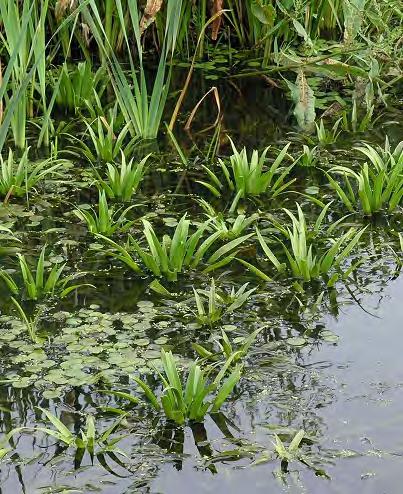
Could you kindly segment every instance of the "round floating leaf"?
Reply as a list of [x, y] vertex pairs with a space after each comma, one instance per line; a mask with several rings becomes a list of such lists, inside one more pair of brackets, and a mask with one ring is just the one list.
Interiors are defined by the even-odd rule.
[[295, 346], [295, 347], [304, 346], [306, 343], [307, 345], [307, 340], [305, 338], [301, 337], [291, 337], [286, 340], [286, 341], [288, 345]]
[[133, 341], [133, 344], [139, 346], [148, 346], [150, 344], [150, 340], [147, 338], [141, 338]]
[[162, 345], [166, 344], [168, 342], [168, 338], [164, 336], [157, 338], [154, 342], [155, 344]]
[[61, 389], [55, 389], [53, 390], [47, 390], [43, 392], [43, 397], [47, 399], [51, 399], [58, 398], [61, 396]]
[[324, 341], [330, 343], [337, 343], [339, 340], [339, 336], [329, 330], [322, 330], [320, 333], [320, 338]]
[[229, 325], [224, 325], [223, 324], [222, 329], [227, 332], [233, 331], [237, 329], [237, 326], [228, 324]]
[[74, 318], [70, 318], [66, 320], [66, 324], [70, 326], [76, 327], [82, 324], [82, 321], [80, 319]]
[[311, 195], [317, 195], [319, 192], [319, 187], [315, 186], [310, 186], [305, 189], [305, 193]]

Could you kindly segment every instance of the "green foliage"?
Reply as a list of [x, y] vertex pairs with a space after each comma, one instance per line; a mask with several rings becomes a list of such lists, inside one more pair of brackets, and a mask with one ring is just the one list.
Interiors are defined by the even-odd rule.
[[[4, 81], [0, 81], [0, 103], [4, 99], [6, 103], [6, 115], [0, 129], [0, 152], [3, 146], [9, 126], [11, 126], [12, 133], [16, 147], [23, 150], [26, 146], [26, 131], [27, 117], [33, 117], [32, 100], [35, 88], [39, 93], [43, 113], [47, 112], [46, 78], [45, 27], [49, 1], [43, 0], [39, 8], [29, 0], [18, 2], [6, 0], [0, 2], [0, 17], [2, 21], [2, 29], [0, 33], [0, 40], [5, 51], [9, 56], [7, 69], [5, 74]], [[48, 144], [47, 130], [44, 128], [45, 144]], [[28, 90], [28, 80], [32, 81], [32, 90]], [[11, 78], [11, 85], [7, 84]], [[30, 76], [27, 75], [30, 67]]]
[[221, 332], [221, 338], [215, 338], [215, 343], [218, 347], [218, 351], [208, 349], [197, 343], [192, 343], [192, 347], [196, 353], [204, 359], [210, 361], [216, 361], [223, 357], [225, 361], [230, 360], [234, 364], [242, 360], [247, 354], [250, 348], [256, 339], [257, 335], [266, 327], [264, 326], [257, 329], [248, 336], [243, 339], [236, 347], [231, 342], [223, 329]]
[[330, 130], [325, 127], [322, 119], [321, 118], [319, 126], [315, 122], [317, 139], [320, 145], [324, 146], [329, 145], [335, 143], [337, 139], [341, 132], [339, 129], [341, 118], [334, 123], [334, 124]]
[[343, 3], [344, 31], [344, 39], [346, 43], [352, 43], [360, 31], [361, 29], [364, 17], [364, 10], [368, 0], [345, 0]]
[[106, 84], [104, 67], [100, 67], [94, 75], [90, 62], [86, 61], [77, 63], [71, 70], [66, 62], [62, 65], [58, 79], [53, 81], [55, 92], [56, 103], [58, 107], [63, 109], [68, 112], [75, 113], [83, 108], [95, 98], [98, 99], [102, 96]]
[[[24, 288], [24, 295], [26, 299], [35, 300], [55, 296], [59, 298], [63, 298], [73, 291], [84, 286], [90, 286], [86, 284], [71, 285], [72, 280], [86, 273], [77, 273], [66, 276], [62, 276], [67, 263], [61, 265], [55, 264], [51, 270], [47, 273], [46, 266], [47, 262], [45, 258], [46, 245], [42, 249], [34, 271], [32, 271], [24, 255], [18, 253], [19, 266]], [[13, 295], [20, 294], [21, 290], [14, 278], [5, 271], [1, 269], [0, 277], [5, 283]]]
[[94, 123], [90, 124], [86, 121], [85, 122], [92, 147], [83, 140], [72, 136], [71, 137], [78, 142], [79, 151], [74, 148], [72, 152], [76, 156], [80, 157], [82, 153], [92, 164], [98, 161], [107, 162], [114, 162], [122, 152], [127, 157], [132, 153], [136, 139], [130, 139], [126, 142], [129, 135], [129, 127], [127, 124], [121, 129], [117, 135], [115, 134], [116, 120], [116, 107], [109, 115], [109, 120], [102, 116], [95, 119], [95, 130]]
[[297, 162], [301, 165], [299, 166], [308, 167], [315, 167], [317, 163], [318, 159], [317, 154], [317, 147], [310, 148], [309, 146], [305, 145], [303, 145], [303, 149], [300, 155], [297, 160]]
[[19, 241], [10, 229], [0, 224], [0, 257], [3, 256], [14, 254], [17, 252], [18, 248], [14, 244]]
[[[357, 263], [353, 264], [344, 273], [341, 267], [358, 243], [366, 228], [359, 229], [351, 228], [336, 239], [330, 238], [324, 239], [318, 235], [329, 205], [325, 206], [316, 221], [311, 232], [308, 228], [305, 215], [297, 203], [298, 217], [288, 210], [284, 210], [292, 221], [292, 228], [287, 227], [281, 231], [284, 239], [277, 239], [286, 257], [285, 261], [273, 252], [259, 230], [257, 232], [259, 242], [267, 258], [279, 273], [283, 273], [287, 267], [291, 272], [293, 277], [308, 282], [317, 279], [324, 279], [330, 288], [340, 277], [347, 278], [356, 267]], [[250, 267], [249, 263], [239, 260], [256, 274], [267, 280], [267, 275], [256, 268]]]
[[37, 185], [42, 180], [50, 175], [55, 174], [57, 170], [61, 168], [63, 164], [62, 161], [51, 158], [35, 163], [30, 163], [28, 156], [29, 148], [27, 148], [19, 160], [18, 164], [15, 163], [13, 150], [9, 150], [8, 158], [4, 161], [0, 154], [0, 196], [13, 196], [20, 197], [25, 195]]
[[109, 198], [115, 198], [126, 202], [131, 200], [133, 195], [137, 190], [144, 176], [146, 170], [145, 166], [146, 162], [150, 155], [148, 155], [138, 163], [134, 163], [132, 158], [128, 163], [125, 156], [122, 151], [121, 164], [119, 167], [110, 163], [107, 163], [106, 180], [102, 179], [97, 172], [98, 180], [98, 186], [103, 190], [104, 190]]
[[129, 211], [136, 206], [132, 205], [126, 208], [120, 213], [121, 208], [115, 211], [113, 206], [110, 208], [107, 201], [105, 191], [99, 191], [98, 211], [91, 207], [90, 211], [82, 208], [78, 208], [73, 212], [80, 220], [87, 224], [87, 227], [90, 233], [95, 234], [101, 234], [105, 236], [113, 235], [117, 231], [126, 231], [133, 225], [134, 221], [130, 221], [125, 217]]
[[[223, 317], [239, 309], [249, 298], [256, 289], [256, 288], [247, 290], [248, 283], [246, 283], [237, 290], [233, 287], [229, 296], [217, 292], [214, 279], [212, 277], [210, 288], [209, 290], [197, 290], [193, 288], [195, 302], [197, 310], [196, 319], [201, 325], [212, 326], [223, 319]], [[204, 305], [207, 298], [207, 307]]]
[[343, 130], [348, 132], [355, 133], [365, 132], [375, 124], [378, 119], [380, 115], [375, 119], [371, 118], [373, 117], [374, 106], [373, 105], [369, 107], [364, 115], [360, 119], [359, 113], [357, 107], [357, 102], [354, 97], [352, 108], [350, 112], [344, 111], [341, 121], [341, 125]]
[[223, 381], [225, 375], [231, 363], [231, 359], [226, 362], [214, 379], [210, 378], [211, 370], [203, 370], [195, 361], [190, 367], [186, 383], [182, 384], [176, 363], [172, 353], [161, 350], [161, 356], [164, 373], [159, 375], [163, 389], [162, 395], [158, 398], [146, 383], [139, 378], [135, 379], [153, 408], [158, 411], [162, 409], [168, 419], [173, 421], [180, 425], [184, 424], [186, 420], [202, 423], [206, 414], [218, 412], [231, 393], [241, 377], [241, 366], [236, 366], [229, 376]]
[[16, 308], [20, 318], [24, 325], [30, 338], [33, 343], [39, 343], [40, 341], [37, 335], [37, 321], [39, 317], [39, 313], [37, 313], [35, 317], [31, 318], [27, 314], [17, 300], [13, 297], [10, 298], [12, 302]]
[[258, 219], [259, 215], [258, 213], [254, 213], [248, 217], [244, 214], [239, 214], [236, 218], [224, 217], [224, 213], [217, 213], [213, 207], [213, 206], [203, 199], [197, 200], [206, 213], [207, 218], [209, 222], [209, 229], [219, 232], [221, 232], [221, 238], [225, 240], [232, 240], [241, 236], [247, 228], [251, 225]]
[[[285, 179], [292, 169], [293, 165], [288, 166], [282, 169], [280, 167], [286, 157], [288, 157], [287, 151], [290, 144], [288, 143], [280, 152], [276, 157], [273, 163], [266, 169], [266, 156], [270, 148], [268, 146], [260, 155], [255, 149], [249, 159], [245, 146], [241, 151], [237, 150], [232, 140], [230, 140], [233, 152], [229, 159], [229, 167], [220, 159], [219, 161], [227, 184], [231, 190], [237, 192], [230, 209], [230, 213], [234, 211], [240, 199], [249, 196], [257, 196], [268, 192], [272, 198], [276, 197], [288, 187], [295, 179], [285, 182]], [[220, 197], [225, 185], [212, 170], [205, 166], [202, 166], [210, 178], [210, 182], [198, 181], [198, 182], [209, 189], [215, 196]]]
[[[158, 66], [151, 94], [148, 91], [148, 83], [143, 65], [143, 47], [141, 41], [140, 23], [137, 0], [128, 3], [127, 7], [123, 5], [122, 0], [116, 0], [117, 11], [130, 63], [129, 71], [124, 70], [114, 52], [109, 50], [109, 45], [99, 12], [95, 2], [91, 2], [89, 8], [84, 10], [84, 16], [98, 45], [106, 59], [117, 100], [132, 136], [147, 139], [156, 139], [169, 90], [171, 71], [167, 69], [170, 56], [175, 47], [178, 33], [182, 0], [167, 0], [166, 12], [165, 34]], [[136, 63], [132, 56], [132, 38], [133, 34], [139, 59]], [[129, 35], [124, 18], [126, 10], [130, 21], [130, 27], [131, 31]]]
[[116, 446], [125, 436], [111, 437], [119, 427], [126, 414], [122, 413], [120, 417], [111, 426], [104, 430], [99, 432], [94, 418], [91, 414], [86, 414], [85, 426], [81, 428], [79, 433], [72, 432], [58, 417], [42, 407], [35, 407], [44, 414], [46, 418], [51, 424], [53, 428], [37, 426], [33, 427], [20, 427], [12, 429], [6, 436], [0, 444], [0, 459], [13, 450], [9, 447], [3, 447], [6, 441], [10, 441], [13, 436], [23, 431], [28, 431], [39, 432], [56, 440], [63, 449], [71, 447], [75, 449], [75, 465], [77, 469], [80, 465], [84, 454], [88, 452], [92, 461], [95, 455], [100, 459], [104, 453], [109, 454], [112, 458], [116, 458], [116, 454], [126, 457], [128, 456]]
[[124, 414], [108, 428], [104, 431], [98, 432], [96, 426], [95, 418], [89, 414], [86, 415], [85, 427], [81, 429], [79, 434], [71, 432], [62, 421], [49, 411], [41, 407], [37, 407], [45, 416], [49, 422], [53, 425], [53, 429], [42, 427], [35, 427], [34, 430], [45, 434], [54, 438], [67, 447], [72, 447], [78, 450], [87, 450], [91, 457], [107, 452], [113, 452], [121, 455], [126, 456], [121, 450], [116, 447], [117, 443], [124, 438], [120, 436], [111, 439], [111, 435], [117, 430], [126, 414]]
[[[365, 215], [372, 215], [384, 209], [391, 213], [399, 207], [402, 201], [403, 193], [403, 143], [400, 143], [393, 152], [389, 150], [378, 150], [367, 144], [355, 149], [365, 155], [369, 162], [365, 162], [358, 172], [344, 166], [335, 166], [329, 172], [342, 176], [344, 180], [344, 186], [340, 185], [330, 174], [326, 173], [331, 186], [349, 211], [354, 212], [360, 207]], [[356, 184], [357, 193], [354, 189], [351, 180]]]
[[[79, 411], [93, 409], [96, 384], [121, 382], [136, 369], [147, 372], [156, 360], [155, 348], [180, 348], [194, 331], [199, 342], [191, 345], [201, 358], [183, 372], [171, 352], [162, 352], [162, 373], [136, 381], [152, 406], [177, 424], [203, 420], [208, 412], [214, 414], [231, 395], [241, 375], [241, 364], [263, 327], [253, 331], [260, 316], [276, 321], [280, 312], [305, 331], [278, 341], [275, 326], [255, 352], [261, 365], [292, 369], [296, 349], [318, 338], [332, 344], [337, 336], [320, 328], [325, 310], [337, 315], [338, 299], [346, 300], [346, 292], [326, 289], [342, 279], [359, 284], [394, 270], [395, 277], [402, 264], [403, 236], [398, 214], [381, 224], [379, 265], [349, 277], [364, 259], [357, 249], [367, 235], [340, 218], [336, 206], [325, 205], [330, 189], [312, 169], [293, 174], [293, 166], [317, 167], [323, 156], [336, 161], [341, 154], [323, 153], [322, 146], [336, 143], [341, 132], [359, 133], [375, 126], [382, 103], [392, 115], [400, 94], [402, 55], [402, 9], [400, 0], [165, 0], [0, 0], [0, 152], [12, 147], [0, 160], [0, 277], [12, 296], [0, 301], [2, 384], [2, 424], [7, 431], [14, 422], [46, 418], [52, 425], [32, 429], [57, 453], [69, 447], [76, 451], [76, 468], [84, 454], [120, 453], [113, 438], [119, 422], [100, 432], [94, 417]], [[393, 151], [387, 141], [383, 149], [361, 144], [357, 152], [366, 162], [326, 170], [331, 185], [350, 213], [400, 212], [403, 189], [403, 141]], [[296, 119], [308, 143], [293, 161], [287, 145], [280, 151], [238, 149], [231, 140], [232, 156], [218, 161], [224, 143], [223, 128], [231, 128], [249, 143], [262, 138], [275, 145], [283, 140], [290, 117], [288, 105], [277, 104], [289, 85]], [[32, 261], [26, 252], [43, 240], [89, 266], [108, 289], [95, 300], [80, 297], [71, 304], [57, 302], [80, 286], [64, 263], [54, 265], [45, 246]], [[237, 443], [234, 450], [211, 453], [202, 427], [190, 427], [211, 471], [217, 461], [239, 459], [249, 446], [251, 455], [262, 447], [232, 437], [223, 415], [212, 417], [229, 442]], [[257, 290], [246, 283], [227, 288], [218, 281], [230, 278], [229, 264], [235, 258], [265, 281], [273, 274], [281, 280], [272, 293], [260, 293], [258, 308], [248, 301]], [[90, 244], [131, 268], [139, 276], [112, 278], [92, 256], [70, 216], [81, 220], [103, 245]], [[310, 439], [302, 430], [287, 432], [276, 426], [275, 452], [283, 464], [298, 460], [310, 467], [302, 453]], [[63, 407], [71, 408], [80, 393], [80, 407], [74, 407], [83, 429], [68, 424], [63, 413], [42, 409], [34, 417], [29, 400], [63, 399]], [[210, 144], [204, 138], [212, 128], [202, 128], [212, 113], [203, 96], [206, 80], [190, 82], [194, 71], [220, 83], [204, 95], [213, 98], [218, 114]], [[254, 88], [247, 85], [257, 77], [271, 87], [262, 93], [257, 110], [274, 118], [269, 123], [248, 114], [247, 104]], [[190, 216], [194, 178], [218, 198], [213, 206], [201, 199], [202, 218]], [[134, 228], [134, 203], [149, 163], [145, 155], [152, 144], [154, 166], [139, 204], [145, 217], [138, 231]], [[198, 129], [186, 139], [172, 127], [183, 118], [178, 109], [190, 107], [182, 99], [188, 94], [199, 101], [185, 125], [186, 132], [199, 116]], [[167, 431], [169, 447], [180, 453], [181, 432], [169, 423], [162, 434], [152, 432], [152, 442], [164, 445]], [[27, 438], [21, 438], [16, 453], [5, 466], [6, 485], [17, 485], [7, 471], [27, 464], [24, 448]], [[84, 204], [70, 215], [69, 200], [87, 201], [94, 166], [98, 191], [92, 210]], [[29, 196], [47, 180], [59, 184], [27, 204], [10, 204], [10, 198]], [[336, 123], [314, 122], [319, 108], [324, 118], [338, 112], [352, 93], [352, 102]], [[299, 206], [291, 213], [290, 200], [303, 196], [307, 209], [324, 206], [317, 219]], [[257, 248], [268, 259], [268, 275], [253, 264]], [[139, 297], [150, 288], [164, 297], [161, 306]], [[15, 429], [0, 438], [0, 460], [11, 450], [2, 440], [10, 441]], [[152, 143], [143, 141], [157, 138], [163, 118], [171, 122], [166, 135]], [[110, 394], [137, 404], [140, 397], [116, 390]], [[2, 257], [16, 254], [23, 241], [26, 245], [25, 255], [15, 255], [17, 270], [9, 269], [14, 259]], [[147, 490], [149, 461], [136, 488]], [[62, 152], [75, 155], [74, 165], [56, 159]], [[164, 152], [168, 138], [179, 158], [168, 162], [172, 155]], [[107, 237], [130, 230], [126, 243]], [[206, 281], [205, 273], [222, 268], [220, 277]], [[208, 331], [227, 319], [237, 325]], [[90, 486], [78, 481], [77, 488], [97, 490], [97, 480]], [[188, 308], [184, 318], [175, 319], [175, 309]], [[195, 287], [183, 303], [181, 298], [189, 283]], [[371, 220], [371, 238], [377, 236], [378, 223]], [[34, 444], [32, 462], [43, 458]], [[340, 147], [346, 149], [356, 136], [350, 135]], [[61, 181], [64, 163], [69, 170], [68, 180]], [[178, 333], [184, 322], [200, 322]], [[32, 159], [26, 141], [38, 148]], [[74, 148], [64, 147], [68, 131]], [[186, 79], [175, 107], [178, 85]], [[199, 163], [204, 163], [205, 179], [199, 176]], [[122, 410], [105, 407], [106, 411], [125, 415]], [[357, 291], [345, 286], [355, 301]], [[123, 477], [105, 464], [109, 474]], [[175, 77], [175, 92], [171, 91], [171, 75]], [[139, 308], [121, 313], [136, 302]], [[167, 215], [175, 215], [176, 229]], [[191, 270], [203, 269], [202, 278]], [[242, 199], [249, 209], [238, 208]], [[300, 292], [290, 294], [290, 284]], [[70, 316], [65, 310], [78, 306]], [[231, 90], [220, 84], [226, 80]]]
[[[170, 281], [176, 281], [180, 273], [189, 268], [196, 268], [202, 261], [210, 248], [218, 242], [221, 237], [221, 232], [215, 232], [202, 241], [202, 237], [208, 226], [208, 222], [203, 223], [193, 234], [189, 233], [190, 222], [185, 215], [180, 219], [172, 237], [165, 234], [160, 242], [152, 226], [147, 220], [143, 220], [144, 228], [143, 233], [149, 250], [142, 248], [130, 234], [126, 246], [122, 246], [109, 239], [102, 237], [113, 249], [108, 253], [113, 257], [123, 262], [137, 273], [142, 271], [132, 254], [133, 253], [142, 261], [143, 265], [157, 277], [164, 277]], [[234, 259], [236, 248], [254, 234], [249, 234], [233, 240], [216, 249], [206, 260], [207, 267], [205, 273], [227, 264]]]
[[305, 431], [301, 429], [295, 435], [287, 447], [276, 433], [275, 436], [275, 441], [274, 445], [276, 453], [282, 462], [290, 463], [292, 461], [297, 460], [301, 460], [301, 456], [300, 447], [301, 443], [305, 436]]

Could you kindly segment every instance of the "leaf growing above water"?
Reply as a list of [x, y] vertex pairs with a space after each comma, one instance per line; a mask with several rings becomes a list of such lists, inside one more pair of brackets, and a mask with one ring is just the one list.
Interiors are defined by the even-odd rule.
[[309, 86], [303, 70], [300, 68], [295, 83], [296, 84], [286, 81], [291, 91], [291, 95], [292, 99], [295, 104], [294, 114], [297, 120], [299, 127], [304, 130], [309, 131], [313, 128], [316, 114], [315, 111], [315, 98], [313, 90]]
[[250, 7], [253, 14], [262, 24], [272, 27], [274, 23], [276, 16], [276, 11], [272, 4], [265, 5], [261, 0], [253, 0]]

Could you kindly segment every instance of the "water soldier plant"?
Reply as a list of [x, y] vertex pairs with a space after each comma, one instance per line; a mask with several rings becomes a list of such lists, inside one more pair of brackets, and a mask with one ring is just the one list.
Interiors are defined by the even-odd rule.
[[57, 74], [53, 82], [56, 91], [55, 95], [56, 99], [56, 106], [68, 112], [73, 114], [86, 108], [89, 103], [95, 98], [99, 100], [103, 93], [106, 86], [105, 73], [104, 67], [100, 67], [94, 74], [91, 65], [87, 60], [79, 63], [71, 69], [69, 67], [67, 63], [63, 64], [60, 70], [60, 74]]
[[85, 273], [76, 273], [68, 275], [63, 275], [66, 268], [66, 263], [60, 265], [56, 263], [49, 272], [46, 268], [49, 262], [46, 258], [46, 244], [42, 249], [34, 271], [32, 271], [25, 256], [18, 253], [19, 269], [23, 284], [23, 290], [19, 286], [18, 282], [8, 273], [4, 270], [0, 270], [0, 277], [13, 295], [18, 295], [23, 292], [24, 298], [30, 300], [38, 300], [47, 297], [53, 297], [64, 298], [73, 291], [85, 286], [90, 286], [94, 288], [93, 285], [85, 284], [76, 284], [72, 285], [71, 282], [81, 276], [85, 275]]
[[144, 176], [146, 169], [146, 162], [150, 155], [148, 155], [138, 163], [134, 163], [133, 157], [128, 163], [125, 156], [122, 151], [121, 159], [121, 163], [119, 167], [111, 163], [107, 163], [106, 179], [103, 179], [95, 169], [95, 171], [98, 181], [97, 183], [98, 187], [105, 191], [108, 197], [114, 199], [119, 199], [125, 202], [130, 201], [137, 190]]
[[217, 197], [221, 197], [222, 191], [225, 190], [225, 184], [236, 194], [229, 211], [234, 212], [240, 199], [250, 196], [258, 196], [265, 193], [269, 194], [273, 199], [277, 196], [293, 183], [295, 179], [285, 182], [286, 177], [290, 172], [294, 165], [290, 165], [280, 169], [280, 167], [284, 160], [289, 156], [287, 151], [291, 143], [286, 144], [270, 166], [266, 167], [267, 156], [270, 146], [265, 149], [260, 155], [258, 151], [254, 150], [249, 158], [245, 147], [239, 152], [232, 141], [229, 137], [233, 153], [229, 158], [229, 166], [227, 166], [223, 160], [219, 159], [220, 165], [226, 181], [224, 183], [210, 167], [202, 166], [210, 180], [207, 182], [198, 180], [197, 182], [206, 187]]
[[115, 206], [109, 207], [106, 197], [106, 192], [103, 190], [99, 192], [98, 211], [91, 207], [89, 211], [81, 207], [74, 210], [74, 214], [83, 222], [86, 223], [89, 232], [93, 234], [101, 234], [105, 236], [110, 236], [119, 231], [123, 232], [128, 230], [134, 224], [135, 220], [129, 221], [126, 216], [128, 212], [137, 205], [130, 205], [121, 212], [122, 208], [115, 210]]
[[[248, 300], [251, 295], [255, 292], [256, 288], [248, 289], [247, 291], [248, 283], [243, 284], [237, 291], [233, 286], [230, 294], [217, 293], [214, 277], [211, 281], [209, 290], [196, 289], [193, 287], [194, 296], [197, 312], [195, 313], [197, 321], [202, 325], [211, 326], [221, 321], [225, 316], [230, 314], [238, 309]], [[207, 302], [207, 307], [205, 306], [205, 302]]]
[[248, 217], [244, 214], [240, 214], [234, 218], [227, 216], [226, 218], [223, 213], [217, 213], [211, 204], [203, 199], [198, 199], [198, 202], [206, 213], [206, 216], [209, 222], [209, 230], [221, 232], [221, 238], [224, 240], [231, 240], [239, 237], [258, 219], [259, 215], [258, 213], [253, 213]]
[[[367, 227], [359, 229], [350, 228], [336, 239], [331, 237], [323, 238], [318, 236], [329, 205], [323, 208], [312, 228], [312, 233], [308, 228], [306, 218], [300, 206], [297, 204], [297, 216], [287, 209], [283, 209], [292, 221], [291, 229], [287, 227], [281, 231], [283, 238], [277, 238], [276, 242], [281, 246], [285, 259], [275, 254], [258, 228], [256, 231], [259, 242], [267, 258], [278, 273], [284, 273], [288, 269], [294, 278], [307, 282], [318, 279], [323, 279], [328, 287], [332, 287], [339, 278], [346, 279], [360, 264], [361, 260], [351, 265], [343, 271], [343, 263], [347, 261], [350, 254], [356, 247]], [[239, 261], [264, 280], [269, 281], [269, 276], [243, 259], [239, 259]], [[335, 229], [333, 224], [330, 233]]]
[[154, 409], [158, 412], [162, 410], [167, 418], [182, 426], [186, 421], [203, 422], [206, 414], [218, 412], [231, 393], [241, 377], [241, 367], [237, 364], [228, 377], [224, 379], [231, 362], [231, 358], [227, 361], [214, 378], [211, 377], [212, 369], [203, 370], [196, 361], [191, 364], [186, 381], [182, 384], [176, 362], [171, 352], [166, 352], [162, 349], [161, 356], [164, 374], [160, 373], [159, 375], [163, 389], [162, 395], [158, 398], [147, 384], [139, 378], [134, 378], [144, 393], [146, 398]]
[[[203, 272], [210, 272], [229, 263], [234, 259], [236, 250], [242, 243], [251, 238], [254, 234], [248, 234], [228, 242], [217, 248], [217, 244], [221, 238], [220, 230], [211, 234], [203, 240], [203, 235], [207, 230], [209, 223], [206, 222], [199, 226], [193, 234], [189, 232], [191, 222], [185, 213], [179, 221], [172, 237], [165, 234], [160, 242], [151, 224], [146, 220], [142, 219], [144, 227], [143, 234], [149, 249], [144, 249], [130, 234], [125, 247], [104, 236], [99, 236], [112, 248], [108, 251], [109, 255], [121, 261], [134, 271], [139, 273], [143, 272], [137, 261], [139, 259], [147, 270], [157, 277], [163, 277], [170, 281], [178, 280], [178, 275], [189, 269], [197, 268], [203, 261], [207, 266]], [[215, 250], [205, 261], [206, 254], [213, 246]]]
[[[338, 196], [349, 211], [354, 212], [360, 207], [364, 215], [370, 216], [385, 209], [391, 214], [400, 206], [403, 196], [403, 143], [398, 144], [394, 152], [388, 151], [379, 153], [376, 149], [365, 142], [363, 146], [357, 147], [356, 150], [365, 155], [369, 161], [364, 163], [358, 172], [345, 166], [338, 166], [332, 167], [327, 175], [331, 186], [336, 192]], [[343, 176], [344, 182], [344, 187], [337, 182], [331, 175], [332, 173]], [[350, 178], [356, 185], [355, 189], [351, 183]]]
[[[56, 439], [63, 449], [72, 448], [75, 450], [75, 468], [79, 468], [86, 451], [90, 455], [92, 463], [95, 456], [103, 463], [103, 455], [106, 454], [114, 459], [119, 455], [127, 458], [127, 455], [116, 445], [125, 437], [121, 435], [112, 438], [113, 435], [120, 426], [126, 415], [122, 414], [113, 424], [103, 431], [98, 431], [97, 425], [94, 416], [90, 414], [85, 414], [85, 423], [79, 432], [72, 432], [58, 417], [42, 407], [37, 407], [40, 412], [44, 415], [53, 428], [38, 426], [31, 429], [37, 433], [41, 433]], [[16, 431], [29, 430], [29, 428], [24, 428]]]
[[51, 158], [34, 163], [30, 162], [28, 156], [29, 148], [27, 148], [22, 155], [17, 164], [15, 163], [13, 150], [9, 149], [8, 157], [5, 161], [0, 154], [0, 195], [4, 198], [8, 199], [13, 196], [17, 197], [21, 197], [28, 194], [40, 181], [51, 175], [60, 175], [57, 171], [62, 169], [64, 162]]
[[336, 142], [341, 132], [339, 129], [341, 118], [335, 122], [330, 130], [326, 128], [324, 124], [323, 119], [321, 119], [319, 125], [315, 122], [316, 130], [316, 135], [319, 145], [323, 146], [330, 145]]
[[80, 157], [83, 153], [90, 163], [105, 162], [113, 162], [123, 153], [128, 156], [132, 153], [135, 142], [134, 138], [127, 140], [129, 128], [127, 124], [117, 132], [117, 125], [115, 124], [117, 107], [109, 113], [109, 120], [103, 116], [97, 118], [91, 124], [85, 121], [91, 145], [88, 145], [84, 139], [70, 136], [72, 140], [77, 142], [77, 146], [71, 146], [71, 154]]
[[192, 348], [203, 360], [215, 362], [226, 361], [231, 360], [233, 366], [235, 365], [246, 357], [250, 348], [255, 341], [258, 335], [267, 326], [262, 326], [254, 331], [249, 335], [242, 339], [236, 347], [231, 342], [225, 330], [221, 329], [221, 337], [214, 338], [215, 348], [208, 348], [198, 343], [192, 343]]

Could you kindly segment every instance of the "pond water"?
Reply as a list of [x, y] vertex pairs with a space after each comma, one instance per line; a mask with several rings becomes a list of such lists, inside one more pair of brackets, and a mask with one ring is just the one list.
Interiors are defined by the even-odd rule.
[[[73, 205], [96, 201], [97, 191], [87, 192], [91, 180], [89, 167], [76, 162], [67, 182], [32, 198], [29, 211], [22, 202], [0, 207], [1, 218], [14, 224], [14, 231], [20, 232], [27, 253], [34, 254], [46, 242], [55, 261], [65, 260], [88, 274], [82, 279], [96, 286], [96, 291], [88, 287], [60, 303], [43, 307], [41, 329], [47, 340], [37, 345], [28, 342], [2, 287], [0, 421], [3, 434], [17, 427], [49, 427], [37, 406], [53, 411], [68, 428], [78, 433], [88, 412], [95, 415], [98, 432], [107, 429], [116, 419], [107, 407], [126, 409], [129, 413], [122, 422], [120, 448], [127, 456], [109, 454], [77, 458], [71, 449], [63, 450], [54, 438], [25, 429], [8, 441], [13, 450], [2, 461], [0, 472], [0, 493], [35, 493], [78, 492], [174, 494], [235, 493], [353, 493], [360, 489], [369, 494], [397, 494], [403, 475], [403, 414], [402, 305], [403, 279], [391, 248], [397, 249], [395, 231], [401, 231], [402, 213], [374, 221], [364, 236], [364, 261], [348, 284], [339, 283], [325, 294], [316, 311], [317, 291], [296, 294], [290, 279], [261, 283], [237, 264], [215, 274], [217, 285], [228, 290], [247, 281], [258, 288], [246, 305], [225, 320], [225, 329], [235, 337], [244, 337], [257, 328], [265, 326], [250, 349], [242, 379], [220, 414], [208, 416], [204, 424], [172, 425], [143, 405], [127, 407], [127, 402], [100, 390], [123, 390], [140, 396], [137, 386], [128, 376], [140, 372], [154, 388], [159, 390], [153, 366], [158, 366], [160, 348], [172, 348], [184, 367], [195, 357], [190, 342], [209, 342], [220, 333], [220, 326], [210, 331], [197, 325], [189, 308], [192, 286], [207, 287], [209, 279], [196, 274], [180, 280], [174, 289], [182, 296], [168, 300], [149, 291], [150, 278], [141, 278], [114, 264], [97, 250], [98, 239], [92, 238], [71, 212]], [[201, 220], [202, 215], [193, 198], [207, 194], [190, 180], [201, 176], [200, 163], [196, 156], [194, 167], [183, 173], [172, 151], [162, 151], [137, 201], [136, 216], [146, 215], [159, 231], [170, 232], [183, 212], [189, 211]], [[250, 87], [239, 103], [227, 111], [226, 128], [248, 146], [264, 147], [269, 139], [284, 142], [295, 130], [286, 127], [284, 107], [263, 118], [253, 104], [266, 89]], [[367, 134], [354, 136], [342, 141], [322, 158], [328, 162], [349, 161], [352, 144], [362, 140], [381, 144], [387, 132], [395, 145], [402, 137], [401, 125], [384, 125]], [[307, 434], [301, 445], [304, 461], [293, 461], [285, 468], [272, 452], [275, 432], [287, 444], [300, 428]], [[332, 198], [318, 173], [297, 169], [295, 189], [302, 192], [315, 185], [324, 198]], [[278, 200], [255, 202], [263, 219], [273, 214], [283, 219], [281, 207], [292, 207], [297, 197], [290, 193]], [[311, 202], [301, 196], [301, 203], [309, 216], [318, 214]], [[393, 109], [382, 121], [394, 120], [399, 111]], [[359, 225], [367, 221], [351, 216], [351, 224]], [[190, 149], [192, 141], [182, 135], [184, 146]], [[141, 230], [140, 222], [134, 226], [135, 235]], [[206, 137], [195, 138], [198, 146]]]

